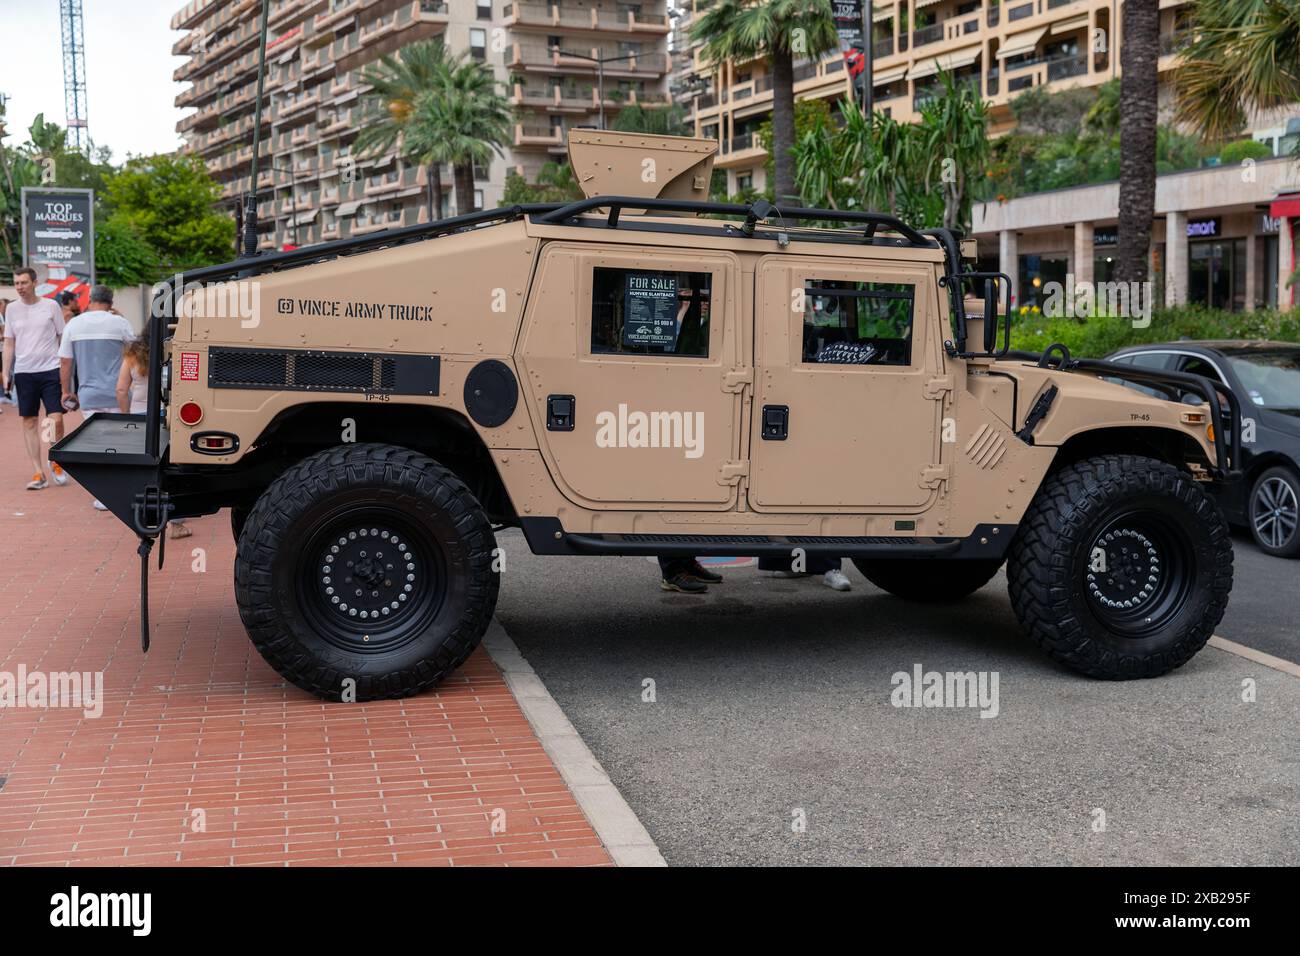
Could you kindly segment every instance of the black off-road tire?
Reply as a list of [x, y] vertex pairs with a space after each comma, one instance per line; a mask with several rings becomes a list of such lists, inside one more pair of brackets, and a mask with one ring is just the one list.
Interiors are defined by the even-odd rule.
[[905, 600], [929, 603], [951, 603], [961, 600], [983, 587], [995, 576], [1003, 561], [999, 559], [948, 560], [942, 559], [856, 559], [852, 560], [860, 572], [875, 586]]
[[1233, 578], [1233, 552], [1228, 526], [1217, 506], [1189, 475], [1163, 462], [1139, 456], [1106, 455], [1068, 465], [1045, 480], [1021, 523], [1008, 555], [1007, 575], [1012, 608], [1030, 637], [1053, 659], [1086, 676], [1115, 680], [1157, 677], [1181, 666], [1204, 646], [1225, 612]]
[[431, 688], [466, 660], [488, 627], [496, 603], [500, 581], [493, 568], [495, 541], [489, 520], [469, 489], [452, 473], [419, 452], [384, 444], [351, 444], [316, 453], [288, 470], [266, 490], [249, 514], [238, 540], [234, 588], [240, 616], [255, 647], [276, 671], [297, 686], [325, 698], [362, 700], [405, 697]]
[[235, 506], [230, 509], [230, 515], [232, 535], [236, 544], [238, 544], [243, 528], [247, 521], [251, 509], [244, 507]]

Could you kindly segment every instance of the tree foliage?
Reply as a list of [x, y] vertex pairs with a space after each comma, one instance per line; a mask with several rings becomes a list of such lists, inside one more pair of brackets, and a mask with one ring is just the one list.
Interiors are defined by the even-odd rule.
[[[154, 250], [159, 266], [166, 271], [176, 271], [227, 261], [231, 256], [235, 233], [234, 221], [214, 208], [220, 197], [220, 187], [210, 176], [203, 161], [197, 157], [173, 154], [131, 158], [119, 171], [108, 175], [105, 185], [111, 235], [127, 243], [130, 229]], [[123, 249], [122, 258], [128, 261], [132, 257]]]

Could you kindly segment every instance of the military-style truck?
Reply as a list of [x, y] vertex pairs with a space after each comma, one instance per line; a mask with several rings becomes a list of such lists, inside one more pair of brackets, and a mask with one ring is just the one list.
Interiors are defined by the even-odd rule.
[[169, 521], [229, 510], [237, 545], [234, 597], [252, 642], [284, 678], [322, 697], [395, 698], [430, 688], [467, 658], [488, 626], [499, 593], [495, 531], [517, 526], [537, 555], [819, 555], [849, 557], [872, 583], [907, 600], [955, 601], [986, 585], [1005, 562], [1011, 603], [1026, 633], [1058, 662], [1097, 679], [1153, 677], [1180, 666], [1202, 647], [1223, 615], [1233, 579], [1228, 527], [1203, 487], [1232, 479], [1240, 459], [1237, 399], [1198, 377], [1075, 358], [1056, 345], [1040, 356], [1010, 351], [1010, 278], [970, 268], [974, 244], [945, 229], [918, 230], [886, 214], [708, 202], [713, 141], [575, 129], [568, 149], [584, 200], [496, 209], [191, 271], [156, 290], [151, 328], [149, 410], [143, 415], [95, 415], [50, 453], [140, 538], [143, 640], [148, 647], [148, 556]]

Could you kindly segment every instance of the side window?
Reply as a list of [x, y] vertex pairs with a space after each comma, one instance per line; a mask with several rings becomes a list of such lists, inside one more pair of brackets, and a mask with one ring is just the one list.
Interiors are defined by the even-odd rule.
[[592, 287], [591, 348], [593, 353], [655, 355], [669, 355], [687, 358], [708, 358], [711, 308], [712, 273], [594, 267]]
[[849, 364], [910, 365], [915, 287], [911, 284], [851, 281], [810, 278], [805, 281], [802, 362], [810, 364]]
[[1178, 370], [1187, 373], [1201, 376], [1219, 384], [1223, 384], [1222, 378], [1211, 363], [1199, 357], [1193, 356], [1180, 358]]
[[[1117, 363], [1155, 370], [1162, 370], [1168, 367], [1170, 356], [1162, 353], [1141, 352], [1143, 353], [1132, 353], [1117, 357], [1113, 360]], [[1110, 377], [1103, 377], [1107, 381], [1120, 384], [1146, 395], [1156, 398], [1167, 399], [1168, 395], [1166, 392], [1126, 380]]]

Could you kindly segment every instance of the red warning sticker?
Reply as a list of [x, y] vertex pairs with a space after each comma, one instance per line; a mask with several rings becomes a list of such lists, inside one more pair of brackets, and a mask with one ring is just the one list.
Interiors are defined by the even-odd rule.
[[179, 376], [181, 380], [186, 380], [197, 381], [199, 377], [199, 353], [194, 353], [182, 352], [180, 358], [180, 371]]

